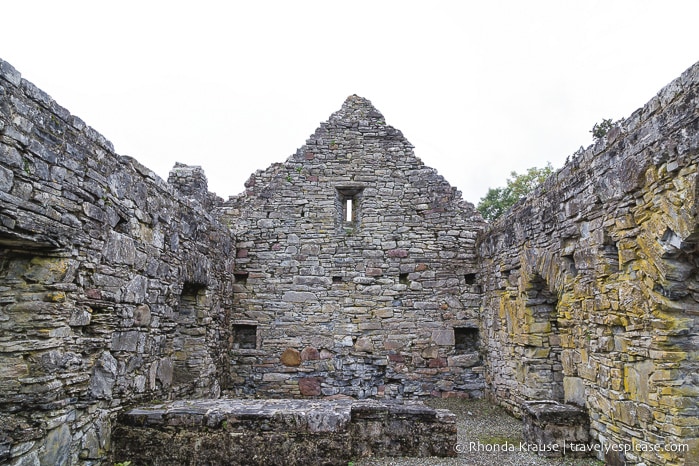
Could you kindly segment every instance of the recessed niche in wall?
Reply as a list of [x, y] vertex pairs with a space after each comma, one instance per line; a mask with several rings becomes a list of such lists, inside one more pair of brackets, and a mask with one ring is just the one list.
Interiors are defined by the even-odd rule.
[[578, 272], [577, 268], [575, 264], [574, 256], [572, 253], [567, 255], [562, 255], [561, 257], [565, 270], [570, 273], [573, 277], [577, 276]]
[[232, 349], [257, 349], [257, 326], [249, 324], [232, 324]]
[[197, 352], [199, 341], [197, 336], [193, 335], [193, 329], [199, 328], [203, 317], [207, 310], [207, 289], [204, 284], [195, 282], [185, 282], [180, 297], [179, 307], [175, 319], [177, 325], [176, 334], [172, 340], [173, 344], [173, 384], [188, 384], [197, 378], [200, 370]]
[[466, 273], [465, 275], [464, 273], [465, 284], [468, 285], [472, 285], [476, 284], [476, 273]]
[[402, 284], [408, 285], [410, 283], [409, 278], [409, 274], [407, 273], [402, 273], [400, 274], [399, 275], [399, 283]]
[[455, 352], [460, 353], [478, 351], [479, 343], [479, 329], [472, 327], [454, 327], [455, 347]]
[[234, 274], [235, 283], [242, 285], [244, 285], [247, 283], [248, 275], [250, 275], [246, 272], [239, 272]]
[[617, 242], [609, 235], [605, 232], [603, 237], [602, 254], [602, 260], [608, 265], [610, 273], [616, 273], [620, 271], [619, 266], [619, 252]]
[[197, 317], [197, 311], [205, 306], [204, 302], [206, 291], [206, 286], [202, 284], [190, 282], [185, 282], [182, 291], [180, 298], [178, 321], [183, 323], [186, 322], [194, 322]]
[[[562, 348], [558, 317], [558, 298], [556, 293], [552, 291], [545, 278], [536, 272], [527, 276], [520, 297], [523, 301], [524, 322], [528, 325], [518, 330], [522, 343], [515, 348], [514, 358], [518, 367], [517, 372], [519, 379], [528, 395], [532, 399], [563, 401], [564, 397], [563, 377], [561, 359]], [[545, 348], [545, 351], [538, 351], [534, 348]]]

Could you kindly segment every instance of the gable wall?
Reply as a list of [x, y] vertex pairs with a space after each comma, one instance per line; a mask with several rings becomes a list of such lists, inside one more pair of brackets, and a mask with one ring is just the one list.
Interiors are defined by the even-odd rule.
[[[108, 452], [112, 420], [126, 405], [170, 398], [216, 396], [305, 397], [347, 395], [358, 397], [481, 396], [485, 393], [516, 412], [525, 400], [554, 399], [584, 406], [590, 414], [593, 437], [604, 446], [641, 445], [637, 451], [607, 453], [608, 464], [643, 461], [647, 464], [681, 464], [684, 458], [699, 457], [698, 398], [697, 168], [699, 149], [697, 98], [699, 68], [696, 64], [594, 146], [579, 153], [537, 191], [489, 228], [453, 187], [414, 156], [410, 143], [366, 100], [353, 95], [291, 158], [251, 176], [245, 193], [224, 203], [208, 192], [202, 170], [177, 164], [167, 184], [130, 157], [118, 157], [111, 144], [0, 60], [0, 412], [0, 462], [60, 464], [98, 464]], [[341, 215], [347, 198], [353, 198], [354, 218], [346, 222]], [[686, 445], [690, 452], [650, 451], [663, 445]]]
[[[233, 382], [228, 388], [232, 393], [266, 396], [331, 395], [406, 397], [459, 392], [479, 397], [485, 387], [479, 350], [455, 350], [454, 327], [478, 328], [479, 288], [473, 275], [477, 270], [474, 238], [484, 223], [436, 171], [423, 165], [401, 133], [386, 124], [382, 115], [366, 100], [352, 95], [339, 111], [317, 130], [302, 148], [285, 162], [253, 175], [247, 183], [247, 192], [225, 204], [224, 211], [236, 227], [237, 245], [236, 274], [248, 273], [246, 282], [235, 285], [233, 321], [258, 325], [257, 348], [231, 350]], [[348, 223], [342, 221], [343, 196], [355, 195], [356, 220]]]

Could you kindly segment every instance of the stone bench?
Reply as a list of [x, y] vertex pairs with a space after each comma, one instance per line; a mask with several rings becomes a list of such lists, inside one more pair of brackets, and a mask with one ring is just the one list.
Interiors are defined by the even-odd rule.
[[555, 401], [530, 401], [523, 404], [522, 408], [524, 441], [529, 447], [529, 451], [537, 451], [541, 456], [552, 457], [559, 457], [563, 456], [580, 457], [591, 456], [589, 429], [590, 425], [588, 413], [583, 409], [573, 405], [559, 403]]
[[457, 442], [455, 416], [447, 410], [432, 409], [419, 402], [409, 402], [338, 400], [263, 400], [213, 399], [181, 401], [133, 409], [120, 415], [112, 435], [114, 462], [132, 461], [132, 466], [147, 465], [269, 465], [274, 464], [297, 465], [347, 465], [349, 461], [364, 457], [401, 456], [455, 456], [454, 446]]

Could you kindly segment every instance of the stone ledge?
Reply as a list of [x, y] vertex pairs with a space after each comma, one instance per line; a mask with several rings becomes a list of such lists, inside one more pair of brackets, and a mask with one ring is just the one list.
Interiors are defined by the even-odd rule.
[[142, 464], [221, 465], [312, 464], [345, 465], [351, 460], [366, 457], [399, 456], [456, 456], [453, 448], [457, 441], [455, 416], [447, 410], [432, 409], [419, 402], [404, 403], [367, 400], [261, 400], [214, 399], [182, 401], [133, 409], [121, 415], [113, 433], [114, 461], [131, 461], [134, 466]]

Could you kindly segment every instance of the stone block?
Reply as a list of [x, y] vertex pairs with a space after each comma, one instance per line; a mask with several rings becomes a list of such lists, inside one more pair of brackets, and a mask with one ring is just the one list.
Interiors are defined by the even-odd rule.
[[90, 393], [97, 398], [111, 398], [113, 388], [116, 382], [118, 361], [107, 351], [105, 351], [97, 362], [92, 376], [90, 380]]
[[390, 351], [399, 350], [403, 348], [405, 346], [406, 342], [402, 340], [394, 339], [388, 339], [384, 340], [384, 349]]
[[151, 319], [151, 312], [150, 308], [147, 304], [143, 304], [136, 307], [134, 311], [134, 325], [140, 327], [146, 327], [150, 325]]
[[582, 407], [586, 407], [586, 392], [584, 383], [582, 378], [577, 377], [563, 377], [564, 395], [564, 399], [565, 403], [573, 404]]
[[432, 333], [431, 338], [434, 344], [441, 346], [454, 346], [455, 342], [454, 330], [450, 328], [451, 329], [443, 329], [433, 330]]
[[447, 367], [448, 363], [447, 358], [440, 357], [429, 360], [428, 367], [433, 368]]
[[448, 365], [451, 367], [471, 367], [481, 364], [481, 359], [479, 353], [466, 353], [468, 354], [454, 355], [448, 357]]
[[355, 351], [366, 352], [373, 352], [374, 348], [373, 342], [372, 342], [371, 338], [365, 337], [361, 337], [356, 340], [354, 347]]
[[58, 427], [48, 432], [45, 439], [43, 451], [40, 455], [40, 464], [62, 466], [71, 464], [70, 458], [70, 454], [72, 438], [68, 424], [63, 424]]
[[111, 350], [116, 351], [121, 351], [136, 352], [138, 345], [140, 337], [140, 332], [136, 331], [125, 331], [123, 332], [115, 332], [112, 338]]
[[102, 253], [106, 259], [114, 263], [118, 263], [132, 265], [135, 263], [135, 244], [132, 238], [114, 231], [109, 232], [108, 240]]
[[304, 377], [299, 379], [298, 384], [301, 395], [306, 396], [321, 396], [321, 384], [323, 379], [318, 377]]
[[282, 354], [280, 358], [282, 365], [295, 367], [301, 365], [302, 359], [301, 352], [293, 348], [287, 348]]
[[632, 399], [639, 402], [648, 402], [649, 398], [649, 387], [648, 383], [650, 375], [655, 367], [654, 361], [649, 360], [648, 360], [627, 364], [624, 367], [624, 387], [626, 391], [628, 391]]
[[282, 295], [282, 300], [286, 302], [297, 303], [318, 302], [317, 296], [313, 292], [291, 291], [287, 291]]
[[81, 326], [85, 326], [90, 324], [92, 315], [89, 308], [76, 308], [71, 312], [71, 316], [69, 321], [69, 325], [77, 327]]
[[172, 383], [174, 372], [174, 366], [170, 358], [163, 358], [158, 362], [156, 372], [156, 377], [163, 385], [167, 387], [171, 385]]
[[394, 316], [394, 310], [390, 308], [384, 308], [382, 309], [378, 309], [374, 311], [374, 316], [378, 318], [390, 318]]
[[263, 382], [283, 382], [289, 380], [291, 377], [291, 375], [286, 373], [281, 373], [269, 372], [263, 374], [262, 379]]
[[305, 348], [301, 351], [301, 360], [303, 361], [316, 360], [320, 359], [320, 355], [319, 351], [315, 348], [310, 346]]
[[256, 465], [281, 464], [322, 464], [345, 465], [359, 457], [455, 457], [456, 430], [455, 415], [445, 410], [436, 410], [417, 402], [403, 404], [395, 402], [357, 401], [349, 399], [323, 400], [258, 400], [203, 399], [173, 402], [158, 406], [135, 408], [121, 415], [113, 433], [114, 461], [132, 461], [137, 464], [181, 464], [184, 460], [196, 464], [235, 464]]
[[582, 408], [567, 404], [563, 404], [553, 401], [532, 401], [522, 404], [523, 434], [525, 443], [537, 447], [536, 451], [542, 456], [551, 457], [562, 457], [563, 455], [575, 457], [581, 457], [590, 456], [590, 452], [585, 446], [589, 445], [590, 439], [589, 433], [590, 423], [587, 412]]
[[387, 251], [386, 255], [391, 258], [403, 258], [408, 257], [409, 254], [407, 250], [398, 248], [396, 249], [392, 249]]
[[335, 341], [334, 343], [335, 347], [349, 347], [354, 345], [354, 341], [350, 335], [336, 335], [335, 337]]
[[362, 331], [367, 330], [379, 330], [383, 327], [380, 321], [369, 321], [367, 322], [363, 322], [358, 325], [358, 329]]

